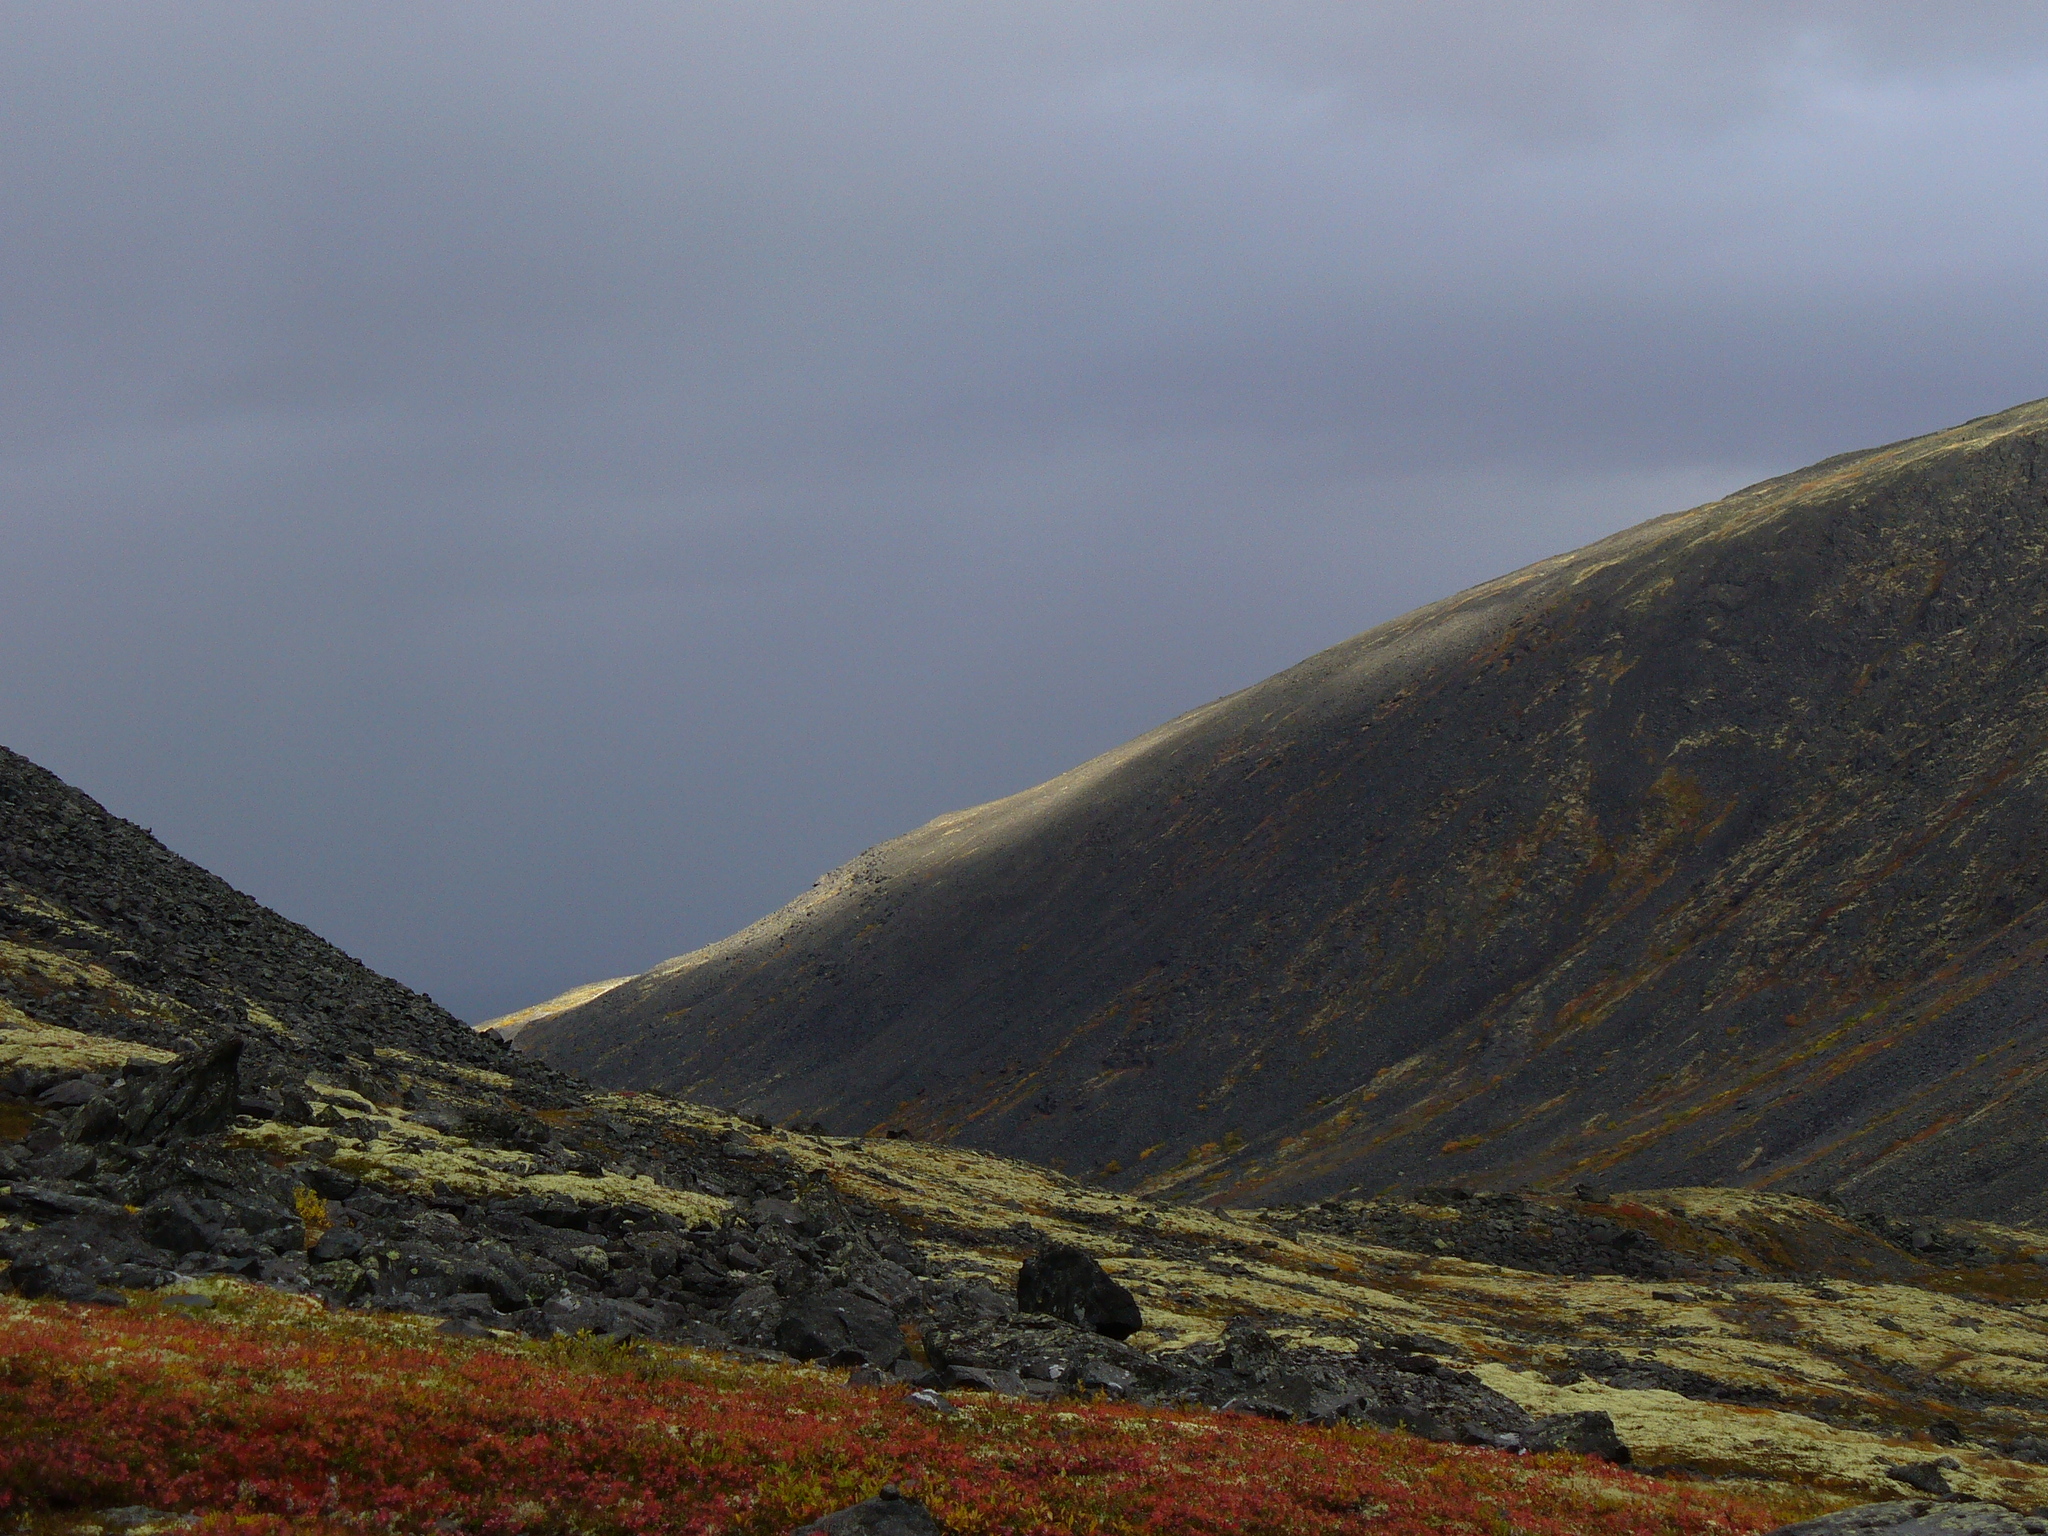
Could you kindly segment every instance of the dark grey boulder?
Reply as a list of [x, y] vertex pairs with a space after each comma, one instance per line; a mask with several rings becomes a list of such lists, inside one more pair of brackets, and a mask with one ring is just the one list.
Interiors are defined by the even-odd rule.
[[123, 1307], [127, 1301], [121, 1294], [104, 1287], [86, 1273], [45, 1262], [15, 1263], [7, 1272], [8, 1279], [18, 1294], [28, 1299], [55, 1299], [71, 1302]]
[[324, 1233], [310, 1250], [309, 1257], [316, 1263], [329, 1263], [339, 1260], [353, 1260], [363, 1252], [365, 1242], [362, 1233], [352, 1228], [334, 1228]]
[[1017, 1309], [1022, 1312], [1048, 1315], [1121, 1341], [1142, 1327], [1142, 1314], [1132, 1293], [1108, 1275], [1096, 1259], [1078, 1247], [1058, 1243], [1048, 1244], [1022, 1265], [1017, 1282]]
[[878, 1496], [859, 1504], [823, 1515], [792, 1532], [790, 1536], [945, 1536], [945, 1531], [920, 1500], [903, 1497], [893, 1485], [884, 1488]]
[[966, 1366], [957, 1366], [950, 1369], [951, 1386], [956, 1389], [963, 1388], [993, 1392], [1005, 1396], [1019, 1397], [1031, 1395], [1023, 1378], [1013, 1371]]
[[1976, 1502], [1940, 1503], [1922, 1500], [1880, 1503], [1855, 1507], [1776, 1529], [1768, 1536], [2048, 1536], [2048, 1520], [2020, 1515], [2001, 1506]]
[[499, 1311], [510, 1312], [524, 1309], [530, 1301], [525, 1275], [510, 1257], [501, 1260], [475, 1251], [457, 1254], [452, 1281], [459, 1293], [479, 1293], [487, 1296]]
[[212, 1047], [183, 1056], [161, 1072], [96, 1097], [81, 1109], [69, 1133], [73, 1141], [89, 1144], [112, 1142], [136, 1146], [208, 1135], [228, 1128], [239, 1111], [242, 1040], [232, 1035]]
[[83, 1105], [99, 1095], [108, 1086], [104, 1079], [89, 1075], [68, 1080], [44, 1091], [36, 1097], [36, 1104], [46, 1108], [71, 1108]]
[[551, 1298], [538, 1309], [548, 1332], [567, 1334], [588, 1333], [611, 1338], [652, 1337], [664, 1331], [666, 1320], [660, 1312], [630, 1301], [565, 1295]]
[[[1947, 1495], [1953, 1491], [1943, 1474], [1947, 1469], [1939, 1462], [1897, 1464], [1886, 1469], [1887, 1476], [1920, 1492], [1938, 1497]], [[1954, 1467], [1954, 1462], [1950, 1461], [1947, 1467]]]
[[877, 1302], [844, 1288], [813, 1293], [788, 1303], [773, 1335], [776, 1347], [799, 1360], [822, 1360], [835, 1365], [864, 1364], [887, 1370], [905, 1352], [901, 1329], [892, 1313]]

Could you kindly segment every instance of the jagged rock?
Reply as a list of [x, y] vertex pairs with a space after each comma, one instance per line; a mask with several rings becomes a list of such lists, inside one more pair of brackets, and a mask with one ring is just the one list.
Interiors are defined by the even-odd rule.
[[1018, 1311], [1048, 1315], [1121, 1341], [1142, 1327], [1141, 1311], [1130, 1291], [1111, 1278], [1094, 1257], [1077, 1247], [1053, 1242], [1025, 1262], [1018, 1276], [1016, 1297]]
[[893, 1485], [888, 1485], [876, 1498], [824, 1515], [792, 1532], [790, 1536], [945, 1536], [945, 1530], [920, 1501], [902, 1496]]
[[1907, 1501], [1864, 1505], [1778, 1528], [1767, 1536], [2048, 1536], [2048, 1520], [2019, 1514], [1997, 1505], [1978, 1503], [1953, 1504]]
[[227, 1128], [239, 1111], [240, 1089], [239, 1064], [245, 1047], [239, 1036], [229, 1036], [209, 1049], [183, 1057], [160, 1074], [144, 1078], [122, 1090], [103, 1093], [88, 1103], [72, 1126], [70, 1139], [85, 1144], [116, 1142], [132, 1146], [203, 1136]]
[[360, 1265], [347, 1259], [314, 1264], [310, 1274], [311, 1282], [336, 1305], [345, 1306], [372, 1292], [374, 1276]]
[[754, 1285], [737, 1296], [725, 1313], [725, 1324], [735, 1338], [756, 1346], [765, 1346], [772, 1340], [774, 1332], [782, 1317], [783, 1309], [781, 1298], [772, 1285]]
[[833, 1365], [863, 1364], [886, 1369], [905, 1353], [901, 1329], [893, 1315], [877, 1303], [846, 1289], [815, 1292], [788, 1303], [773, 1335], [777, 1348], [799, 1360], [822, 1359]]
[[1013, 1371], [965, 1366], [949, 1367], [950, 1385], [955, 1388], [966, 1388], [992, 1392], [1005, 1396], [1020, 1397], [1031, 1395], [1023, 1378]]
[[510, 1256], [496, 1257], [474, 1250], [456, 1254], [452, 1281], [460, 1293], [482, 1293], [500, 1311], [509, 1312], [524, 1309], [531, 1301], [526, 1275]]
[[141, 1213], [141, 1232], [151, 1243], [173, 1254], [206, 1253], [232, 1258], [304, 1252], [304, 1222], [293, 1210], [267, 1200], [254, 1190], [233, 1201], [206, 1197], [175, 1188], [153, 1195]]
[[1665, 1278], [1683, 1271], [1686, 1262], [1640, 1231], [1593, 1210], [1565, 1208], [1511, 1193], [1474, 1193], [1463, 1190], [1419, 1191], [1417, 1201], [1328, 1202], [1286, 1209], [1286, 1218], [1307, 1230], [1331, 1233], [1412, 1251], [1434, 1253], [1543, 1273], [1610, 1273], [1640, 1278]]
[[105, 1078], [88, 1074], [61, 1083], [38, 1094], [35, 1101], [40, 1106], [46, 1108], [70, 1108], [83, 1105], [99, 1095], [108, 1086]]

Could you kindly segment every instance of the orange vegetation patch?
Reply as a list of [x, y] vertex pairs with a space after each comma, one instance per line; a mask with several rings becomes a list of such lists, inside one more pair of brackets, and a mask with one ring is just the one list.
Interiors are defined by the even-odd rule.
[[62, 1512], [140, 1504], [202, 1516], [194, 1532], [463, 1531], [479, 1533], [778, 1533], [900, 1479], [958, 1533], [1216, 1533], [1543, 1536], [1725, 1536], [1759, 1532], [1807, 1510], [1644, 1477], [1580, 1459], [1436, 1445], [1394, 1433], [1281, 1425], [1239, 1416], [1101, 1404], [1030, 1405], [980, 1398], [958, 1414], [932, 1413], [893, 1388], [851, 1388], [823, 1372], [671, 1350], [450, 1339], [413, 1324], [328, 1316], [244, 1296], [201, 1318], [147, 1302], [118, 1312], [47, 1304], [0, 1304], [0, 1509], [35, 1526]]

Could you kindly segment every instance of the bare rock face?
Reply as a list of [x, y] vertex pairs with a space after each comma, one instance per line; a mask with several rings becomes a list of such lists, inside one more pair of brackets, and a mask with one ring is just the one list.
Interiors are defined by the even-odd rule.
[[2048, 908], [2048, 696], [2039, 687], [2048, 614], [2047, 404], [2036, 403], [1922, 439], [1834, 459], [1481, 586], [1375, 629], [1019, 796], [948, 816], [868, 853], [753, 929], [529, 1027], [519, 1047], [606, 1085], [662, 1089], [851, 1134], [896, 1129], [1094, 1174], [1111, 1184], [1230, 1204], [1267, 1204], [1437, 1183], [1751, 1184], [1837, 1191], [1856, 1208], [2027, 1219], [2048, 1212], [2048, 1076], [2034, 1070], [2048, 960], [2035, 939]]
[[1113, 1279], [1091, 1255], [1072, 1245], [1049, 1244], [1024, 1263], [1019, 1273], [1016, 1296], [1019, 1312], [1044, 1314], [1120, 1341], [1143, 1327], [1140, 1309], [1131, 1292]]

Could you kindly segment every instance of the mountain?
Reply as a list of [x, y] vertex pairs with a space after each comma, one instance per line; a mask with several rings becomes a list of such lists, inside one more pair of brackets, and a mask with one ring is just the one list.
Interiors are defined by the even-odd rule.
[[493, 1039], [479, 1036], [430, 999], [376, 973], [310, 931], [278, 915], [21, 755], [0, 747], [0, 999], [0, 1019], [94, 1032], [116, 1025], [124, 1040], [170, 1052], [232, 1036], [245, 1044], [244, 1076], [293, 1075], [319, 1066], [367, 1071], [382, 1051], [417, 1059], [417, 1069], [459, 1083], [464, 1072], [510, 1073], [537, 1105], [556, 1105], [581, 1087], [537, 1061], [514, 1056]]
[[2048, 508], [2042, 466], [2047, 401], [1827, 462], [1527, 568], [1387, 623], [1022, 794], [942, 818], [863, 855], [755, 926], [527, 1027], [519, 1048], [606, 1086], [664, 1089], [838, 1132], [892, 1131], [1032, 1158], [1121, 1187], [1231, 1205], [1452, 1184], [1721, 1184], [1838, 1193], [1854, 1205], [2011, 1218], [2048, 1215], [2048, 1031], [2043, 1022], [2048, 800]]
[[[350, 1336], [413, 1350], [435, 1328], [508, 1370], [523, 1359], [565, 1386], [577, 1373], [716, 1394], [718, 1381], [798, 1381], [841, 1406], [804, 1419], [816, 1453], [874, 1455], [875, 1414], [924, 1415], [912, 1388], [984, 1394], [975, 1412], [941, 1422], [1014, 1445], [1034, 1402], [1061, 1409], [1075, 1396], [1147, 1399], [1200, 1430], [1197, 1404], [1273, 1418], [1400, 1427], [1435, 1439], [1623, 1456], [1694, 1479], [1777, 1480], [1784, 1499], [1834, 1501], [1945, 1489], [2026, 1509], [2048, 1502], [2048, 1231], [1929, 1214], [1903, 1221], [1769, 1192], [1692, 1188], [1635, 1195], [1435, 1192], [1422, 1199], [1217, 1210], [1147, 1199], [956, 1145], [787, 1131], [651, 1092], [605, 1094], [477, 1032], [190, 863], [27, 760], [0, 751], [0, 1340], [22, 1341], [3, 1365], [30, 1395], [0, 1393], [0, 1448], [42, 1448], [0, 1463], [0, 1491], [30, 1512], [175, 1500], [175, 1509], [300, 1516], [337, 1485], [301, 1464], [308, 1445], [343, 1446], [343, 1480], [366, 1467], [388, 1493], [390, 1445], [368, 1461], [331, 1396], [294, 1423], [261, 1391], [262, 1422], [208, 1415], [166, 1454], [51, 1482], [50, 1425], [87, 1444], [132, 1424], [116, 1398], [74, 1390], [77, 1358], [136, 1364], [106, 1338], [171, 1340], [164, 1391], [240, 1378], [255, 1328], [278, 1327], [327, 1357]], [[493, 1367], [457, 1386], [484, 1425], [560, 1417]], [[259, 1442], [294, 1447], [284, 1481], [214, 1478], [212, 1495], [180, 1472]], [[1584, 1488], [1583, 1466], [1563, 1457], [1512, 1463], [1518, 1487]], [[630, 1351], [525, 1344], [583, 1332], [636, 1341]], [[60, 1408], [94, 1399], [100, 1419], [36, 1407], [52, 1369]], [[1028, 1299], [1024, 1268], [1079, 1280]], [[535, 1519], [524, 1495], [497, 1501], [515, 1524]], [[747, 1411], [729, 1390], [706, 1415]], [[84, 1350], [51, 1367], [57, 1337]], [[783, 1355], [814, 1365], [772, 1377]]]
[[621, 976], [579, 985], [539, 1003], [477, 1023], [474, 1027], [479, 1034], [496, 1037], [510, 1044], [530, 1024], [590, 1001], [630, 978]]

